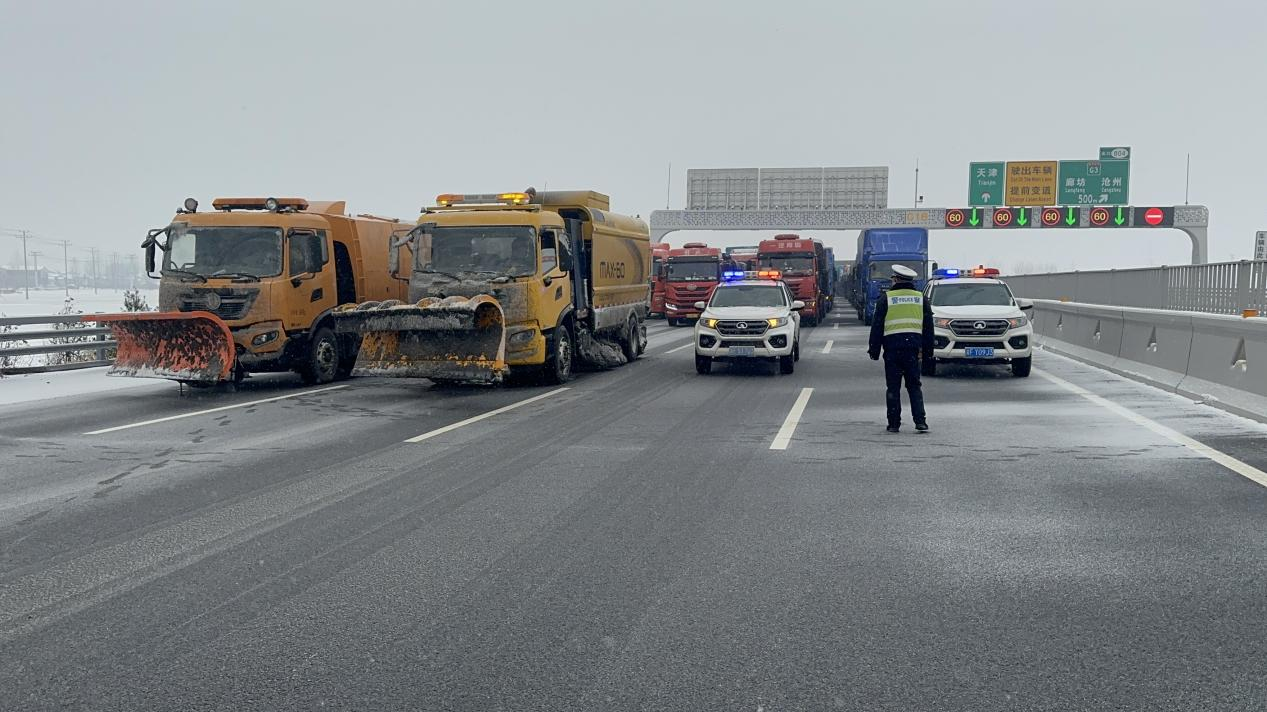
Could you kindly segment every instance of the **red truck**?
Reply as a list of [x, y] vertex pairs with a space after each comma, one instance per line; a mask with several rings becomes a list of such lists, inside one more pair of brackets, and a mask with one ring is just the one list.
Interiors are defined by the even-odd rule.
[[709, 247], [703, 243], [687, 243], [681, 248], [671, 249], [667, 255], [665, 269], [665, 314], [670, 325], [681, 325], [699, 317], [700, 311], [694, 306], [697, 301], [708, 301], [720, 281], [723, 261], [721, 248]]
[[652, 259], [651, 278], [651, 298], [649, 316], [663, 318], [665, 314], [665, 274], [666, 260], [670, 251], [670, 245], [666, 243], [656, 243], [651, 246]]
[[783, 280], [792, 292], [794, 298], [804, 302], [805, 306], [801, 313], [802, 325], [813, 326], [821, 321], [827, 308], [826, 296], [821, 292], [819, 274], [824, 257], [824, 249], [821, 241], [803, 238], [794, 234], [779, 234], [774, 239], [760, 241], [758, 249], [758, 269], [775, 269], [781, 272]]

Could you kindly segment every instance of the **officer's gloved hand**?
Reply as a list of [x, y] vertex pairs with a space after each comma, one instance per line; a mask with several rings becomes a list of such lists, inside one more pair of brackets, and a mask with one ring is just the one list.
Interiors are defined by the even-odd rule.
[[868, 354], [871, 360], [878, 361], [880, 357], [880, 353], [877, 351], [869, 351]]

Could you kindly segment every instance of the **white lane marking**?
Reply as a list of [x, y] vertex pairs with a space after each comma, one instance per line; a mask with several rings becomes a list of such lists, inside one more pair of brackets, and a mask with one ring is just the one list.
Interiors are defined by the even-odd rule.
[[568, 390], [568, 387], [563, 387], [504, 406], [422, 434], [403, 441], [409, 443], [417, 443], [431, 438], [509, 411], [534, 402], [553, 396]]
[[786, 450], [814, 389], [810, 386], [802, 389], [769, 448], [773, 450]]
[[1105, 408], [1128, 420], [1189, 449], [1262, 486], [1267, 487], [1267, 473], [1246, 463], [1148, 418], [1119, 404], [1113, 402], [1072, 383], [1040, 370], [1034, 370], [1036, 374], [1095, 404]]
[[832, 329], [835, 330], [839, 328], [839, 323], [833, 323], [832, 325]]
[[691, 342], [678, 347], [672, 349], [663, 353], [662, 355], [666, 355], [674, 353], [685, 349], [694, 347], [695, 343], [692, 340]]
[[829, 339], [825, 343], [821, 352], [821, 353], [825, 354], [830, 353], [834, 340]]
[[98, 435], [170, 421], [234, 409], [248, 407], [260, 404], [347, 388], [349, 385], [337, 385], [283, 395], [186, 413], [143, 421], [86, 432], [84, 435]]

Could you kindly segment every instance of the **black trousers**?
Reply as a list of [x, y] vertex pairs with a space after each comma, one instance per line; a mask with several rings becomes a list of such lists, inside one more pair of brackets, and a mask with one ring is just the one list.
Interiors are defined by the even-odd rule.
[[915, 349], [886, 349], [883, 356], [885, 368], [887, 417], [889, 425], [900, 425], [902, 409], [901, 404], [901, 388], [904, 379], [908, 393], [913, 420], [917, 424], [926, 422], [920, 375], [919, 351]]

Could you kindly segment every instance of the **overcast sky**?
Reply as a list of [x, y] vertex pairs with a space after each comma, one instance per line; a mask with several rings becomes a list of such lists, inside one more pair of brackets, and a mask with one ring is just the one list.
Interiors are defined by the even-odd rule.
[[[351, 210], [411, 219], [440, 192], [589, 187], [612, 195], [614, 210], [644, 216], [665, 206], [667, 165], [674, 166], [670, 205], [683, 208], [686, 167], [889, 165], [891, 207], [911, 204], [916, 157], [926, 206], [965, 205], [969, 161], [1096, 158], [1098, 146], [1132, 146], [1131, 197], [1134, 203], [1183, 203], [1185, 155], [1192, 153], [1191, 201], [1212, 208], [1211, 260], [1250, 257], [1254, 230], [1267, 229], [1267, 4], [1256, 0], [1189, 2], [875, 1], [670, 1], [404, 2], [42, 2], [0, 1], [0, 263], [21, 259], [11, 230], [134, 254], [147, 228], [164, 225], [185, 196], [286, 195], [347, 200]], [[1189, 239], [1179, 231], [1080, 232], [1028, 230], [976, 234], [934, 232], [931, 252], [945, 264], [976, 262], [1086, 268], [1185, 263]], [[700, 237], [722, 245], [752, 242], [742, 233], [676, 234], [671, 243]], [[817, 235], [851, 253], [855, 232]]]

